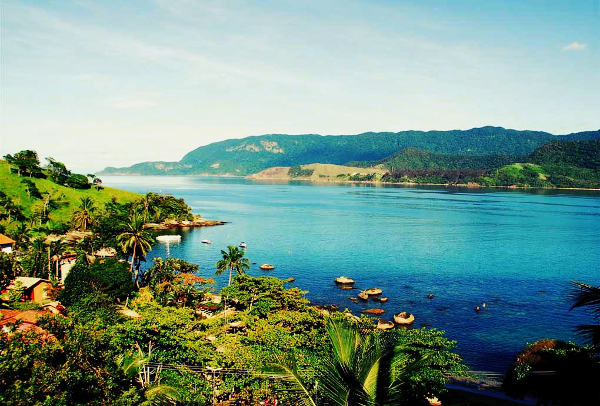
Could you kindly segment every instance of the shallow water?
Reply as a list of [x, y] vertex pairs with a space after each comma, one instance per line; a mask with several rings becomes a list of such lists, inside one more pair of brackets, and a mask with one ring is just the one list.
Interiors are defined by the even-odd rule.
[[[358, 312], [372, 306], [386, 309], [383, 318], [390, 319], [395, 312], [408, 311], [416, 315], [415, 327], [430, 326], [446, 331], [447, 337], [458, 342], [458, 351], [473, 370], [504, 372], [509, 362], [525, 344], [543, 338], [557, 338], [579, 342], [573, 331], [576, 325], [592, 322], [591, 315], [581, 310], [571, 310], [567, 297], [572, 279], [599, 285], [600, 253], [600, 193], [592, 192], [487, 190], [439, 187], [377, 187], [369, 185], [316, 185], [299, 182], [261, 182], [229, 178], [163, 177], [103, 177], [106, 185], [139, 192], [156, 191], [184, 198], [194, 211], [208, 218], [229, 221], [225, 226], [175, 231], [183, 236], [180, 244], [157, 244], [149, 257], [170, 255], [200, 264], [202, 276], [214, 276], [215, 263], [220, 259], [220, 249], [245, 241], [253, 275], [267, 274], [257, 268], [261, 263], [271, 263], [277, 267], [268, 274], [282, 278], [296, 277], [295, 286], [308, 291], [307, 297], [314, 303], [339, 305]], [[383, 304], [374, 302], [354, 304], [347, 297], [357, 295], [358, 290], [346, 291], [335, 286], [332, 279], [344, 274], [355, 279], [358, 288], [381, 287], [390, 301]], [[473, 310], [484, 302], [488, 305], [478, 314]], [[227, 282], [227, 275], [216, 278], [221, 285]], [[212, 240], [211, 246], [200, 243], [204, 238]]]

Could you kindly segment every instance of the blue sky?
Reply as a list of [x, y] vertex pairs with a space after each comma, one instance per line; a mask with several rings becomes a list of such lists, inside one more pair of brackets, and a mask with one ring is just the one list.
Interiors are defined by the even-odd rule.
[[179, 160], [188, 150], [220, 140], [270, 133], [354, 134], [367, 131], [436, 130], [465, 129], [487, 125], [546, 131], [557, 134], [600, 129], [600, 1], [509, 1], [351, 1], [152, 0], [144, 1], [27, 1], [1, 0], [0, 155], [33, 148], [43, 157], [52, 156], [78, 172], [98, 171], [107, 166], [124, 166], [147, 160]]

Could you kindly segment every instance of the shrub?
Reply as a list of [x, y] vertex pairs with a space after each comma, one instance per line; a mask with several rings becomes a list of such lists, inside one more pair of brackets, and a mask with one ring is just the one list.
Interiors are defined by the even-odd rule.
[[591, 349], [578, 346], [574, 344], [556, 340], [540, 340], [526, 347], [518, 356], [516, 360], [509, 368], [505, 376], [502, 387], [506, 394], [514, 398], [522, 399], [529, 393], [538, 399], [538, 404], [579, 405], [600, 404], [600, 393], [597, 389], [598, 382], [600, 382], [600, 364]]

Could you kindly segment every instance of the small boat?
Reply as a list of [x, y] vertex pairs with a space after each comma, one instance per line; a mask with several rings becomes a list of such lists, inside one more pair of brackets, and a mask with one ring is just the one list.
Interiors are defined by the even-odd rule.
[[203, 239], [201, 242], [204, 244], [210, 244], [213, 242], [209, 239]]
[[394, 321], [396, 324], [403, 325], [409, 325], [413, 323], [414, 323], [415, 317], [411, 313], [407, 312], [401, 312], [401, 313], [394, 315]]
[[239, 247], [243, 248], [247, 248], [247, 244], [244, 242], [243, 242], [239, 244]]
[[273, 270], [275, 267], [273, 265], [269, 264], [264, 264], [258, 267], [261, 269], [264, 270]]
[[173, 242], [182, 240], [180, 235], [159, 235], [161, 236], [157, 236], [156, 239], [157, 241], [166, 242]]

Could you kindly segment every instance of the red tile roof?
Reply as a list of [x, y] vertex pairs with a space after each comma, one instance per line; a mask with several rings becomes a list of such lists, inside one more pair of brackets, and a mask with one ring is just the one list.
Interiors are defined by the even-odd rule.
[[0, 244], [11, 244], [15, 243], [15, 241], [8, 237], [2, 234], [0, 234]]

